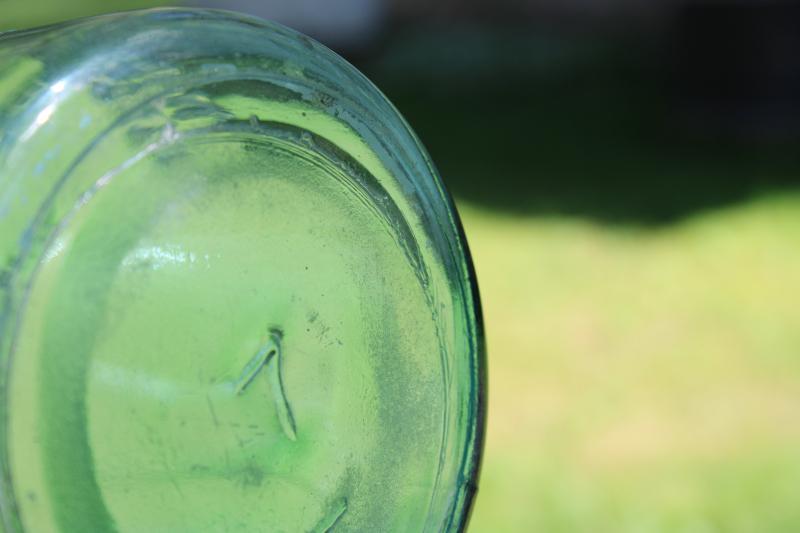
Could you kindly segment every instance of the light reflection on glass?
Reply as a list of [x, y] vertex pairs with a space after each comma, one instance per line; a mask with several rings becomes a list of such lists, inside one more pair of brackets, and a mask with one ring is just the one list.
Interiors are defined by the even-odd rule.
[[50, 119], [56, 108], [56, 101], [48, 105], [38, 113], [34, 121], [22, 135], [20, 139], [22, 141], [26, 141], [31, 138], [36, 131]]

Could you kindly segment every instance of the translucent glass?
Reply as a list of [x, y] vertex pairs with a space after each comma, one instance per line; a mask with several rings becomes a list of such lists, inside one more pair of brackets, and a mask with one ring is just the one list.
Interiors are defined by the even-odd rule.
[[454, 209], [420, 143], [390, 103], [353, 67], [317, 43], [284, 27], [220, 11], [154, 10], [107, 16], [0, 36], [0, 351], [2, 395], [0, 508], [6, 532], [303, 531], [457, 531], [464, 528], [475, 489], [484, 417], [483, 341], [477, 291], [466, 244]]

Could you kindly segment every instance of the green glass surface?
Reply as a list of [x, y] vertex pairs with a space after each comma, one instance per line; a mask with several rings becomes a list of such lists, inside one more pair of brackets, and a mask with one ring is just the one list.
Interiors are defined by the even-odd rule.
[[108, 16], [0, 36], [0, 349], [3, 418], [0, 427], [0, 511], [6, 532], [301, 531], [456, 531], [464, 529], [475, 490], [483, 427], [483, 342], [476, 284], [456, 213], [423, 149], [392, 105], [357, 71], [324, 47], [286, 28], [230, 13], [196, 10], [153, 10]]

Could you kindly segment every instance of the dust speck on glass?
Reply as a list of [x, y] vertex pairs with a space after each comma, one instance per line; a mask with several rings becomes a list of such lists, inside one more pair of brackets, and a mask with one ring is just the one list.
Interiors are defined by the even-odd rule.
[[393, 106], [355, 69], [321, 45], [284, 27], [227, 12], [165, 9], [112, 15], [0, 35], [0, 468], [0, 511], [5, 532], [255, 531], [458, 531], [464, 529], [475, 490], [483, 433], [484, 399], [483, 336], [476, 284], [458, 217], [423, 148]]

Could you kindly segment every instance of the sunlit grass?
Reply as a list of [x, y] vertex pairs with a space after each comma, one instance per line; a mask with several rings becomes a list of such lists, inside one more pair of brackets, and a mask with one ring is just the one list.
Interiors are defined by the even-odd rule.
[[656, 228], [605, 225], [565, 218], [513, 217], [460, 204], [480, 282], [488, 337], [490, 398], [487, 445], [481, 485], [470, 531], [613, 532], [787, 532], [800, 530], [800, 320], [800, 195], [761, 198], [748, 204], [700, 214], [677, 224]]

